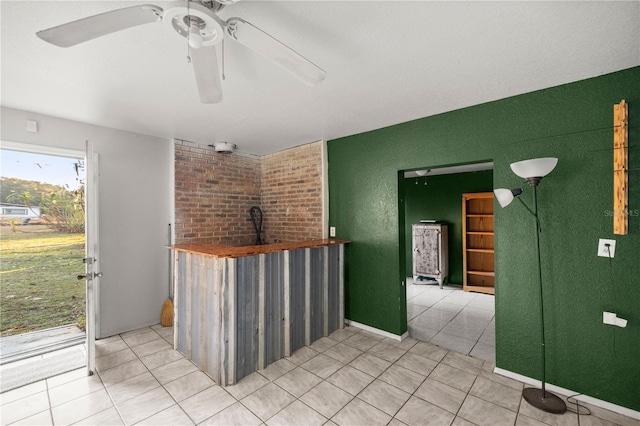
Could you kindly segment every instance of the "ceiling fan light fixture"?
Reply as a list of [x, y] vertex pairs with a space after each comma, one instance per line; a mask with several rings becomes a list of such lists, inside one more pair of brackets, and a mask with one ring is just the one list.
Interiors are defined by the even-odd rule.
[[[197, 37], [196, 32], [202, 40], [202, 46], [210, 46], [218, 44], [222, 39], [224, 23], [214, 12], [198, 2], [189, 2], [188, 7], [186, 2], [173, 2], [164, 9], [163, 23], [177, 34], [185, 38], [189, 38], [191, 47], [198, 48], [191, 44], [191, 40], [192, 36]], [[194, 30], [194, 23], [196, 27]]]
[[189, 30], [189, 38], [188, 36], [190, 48], [191, 47], [197, 49], [202, 47], [203, 43], [203, 39], [200, 33], [200, 30], [196, 23], [192, 23]]

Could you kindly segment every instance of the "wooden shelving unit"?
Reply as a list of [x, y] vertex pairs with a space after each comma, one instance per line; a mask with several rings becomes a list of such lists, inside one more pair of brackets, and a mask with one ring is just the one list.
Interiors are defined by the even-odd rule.
[[494, 294], [495, 279], [494, 264], [494, 231], [493, 208], [493, 192], [473, 193], [463, 194], [462, 199], [463, 266], [463, 290], [490, 294]]

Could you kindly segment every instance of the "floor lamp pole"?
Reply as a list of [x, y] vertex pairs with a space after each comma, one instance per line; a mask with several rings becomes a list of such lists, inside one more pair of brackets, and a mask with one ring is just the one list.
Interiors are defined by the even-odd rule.
[[541, 346], [541, 362], [542, 368], [541, 375], [542, 384], [541, 388], [544, 399], [545, 393], [546, 374], [545, 349], [545, 336], [544, 313], [544, 304], [542, 280], [541, 254], [540, 251], [540, 229], [538, 216], [537, 195], [537, 186], [533, 186], [533, 208], [535, 223], [535, 237], [537, 253], [538, 271], [539, 298], [540, 300], [540, 324]]
[[547, 412], [560, 414], [566, 411], [566, 404], [562, 399], [550, 392], [546, 392], [546, 362], [544, 312], [544, 307], [541, 258], [539, 234], [540, 234], [540, 228], [538, 216], [537, 195], [536, 189], [538, 181], [532, 186], [533, 190], [533, 212], [535, 223], [535, 236], [538, 266], [538, 279], [540, 303], [541, 363], [542, 368], [541, 375], [541, 389], [533, 388], [525, 388], [523, 391], [523, 396], [528, 403], [535, 407]]

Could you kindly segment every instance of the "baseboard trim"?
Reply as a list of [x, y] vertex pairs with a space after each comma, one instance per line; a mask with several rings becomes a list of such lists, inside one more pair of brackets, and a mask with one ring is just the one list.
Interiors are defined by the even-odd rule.
[[351, 320], [345, 319], [345, 324], [367, 331], [395, 340], [400, 341], [404, 340], [408, 335], [408, 331], [401, 336], [382, 330], [363, 324], [356, 322]]
[[[640, 412], [624, 407], [586, 395], [581, 394], [573, 398], [604, 409], [615, 412], [640, 421]], [[541, 387], [541, 381], [516, 373], [496, 367], [493, 371], [497, 374], [537, 387]], [[578, 393], [552, 384], [546, 383], [546, 389], [564, 396], [570, 396]]]

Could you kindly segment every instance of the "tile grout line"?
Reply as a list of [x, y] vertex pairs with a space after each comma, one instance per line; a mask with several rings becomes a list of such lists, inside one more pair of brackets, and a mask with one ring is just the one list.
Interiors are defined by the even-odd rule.
[[[51, 398], [49, 392], [50, 388], [49, 386], [49, 382], [48, 378], [43, 380], [45, 380], [45, 386], [47, 394], [48, 407], [49, 415], [51, 421], [51, 425], [54, 425], [53, 408], [51, 401]], [[23, 420], [25, 419], [20, 419]]]
[[[488, 325], [484, 328], [482, 333], [480, 335], [472, 348], [469, 352], [469, 356], [471, 353], [480, 342], [480, 340], [484, 334], [489, 328], [491, 324], [491, 320], [492, 322], [495, 317], [495, 313], [492, 317], [492, 318]], [[495, 351], [495, 335], [494, 337], [494, 353]], [[495, 325], [491, 328], [494, 328], [495, 330]]]

